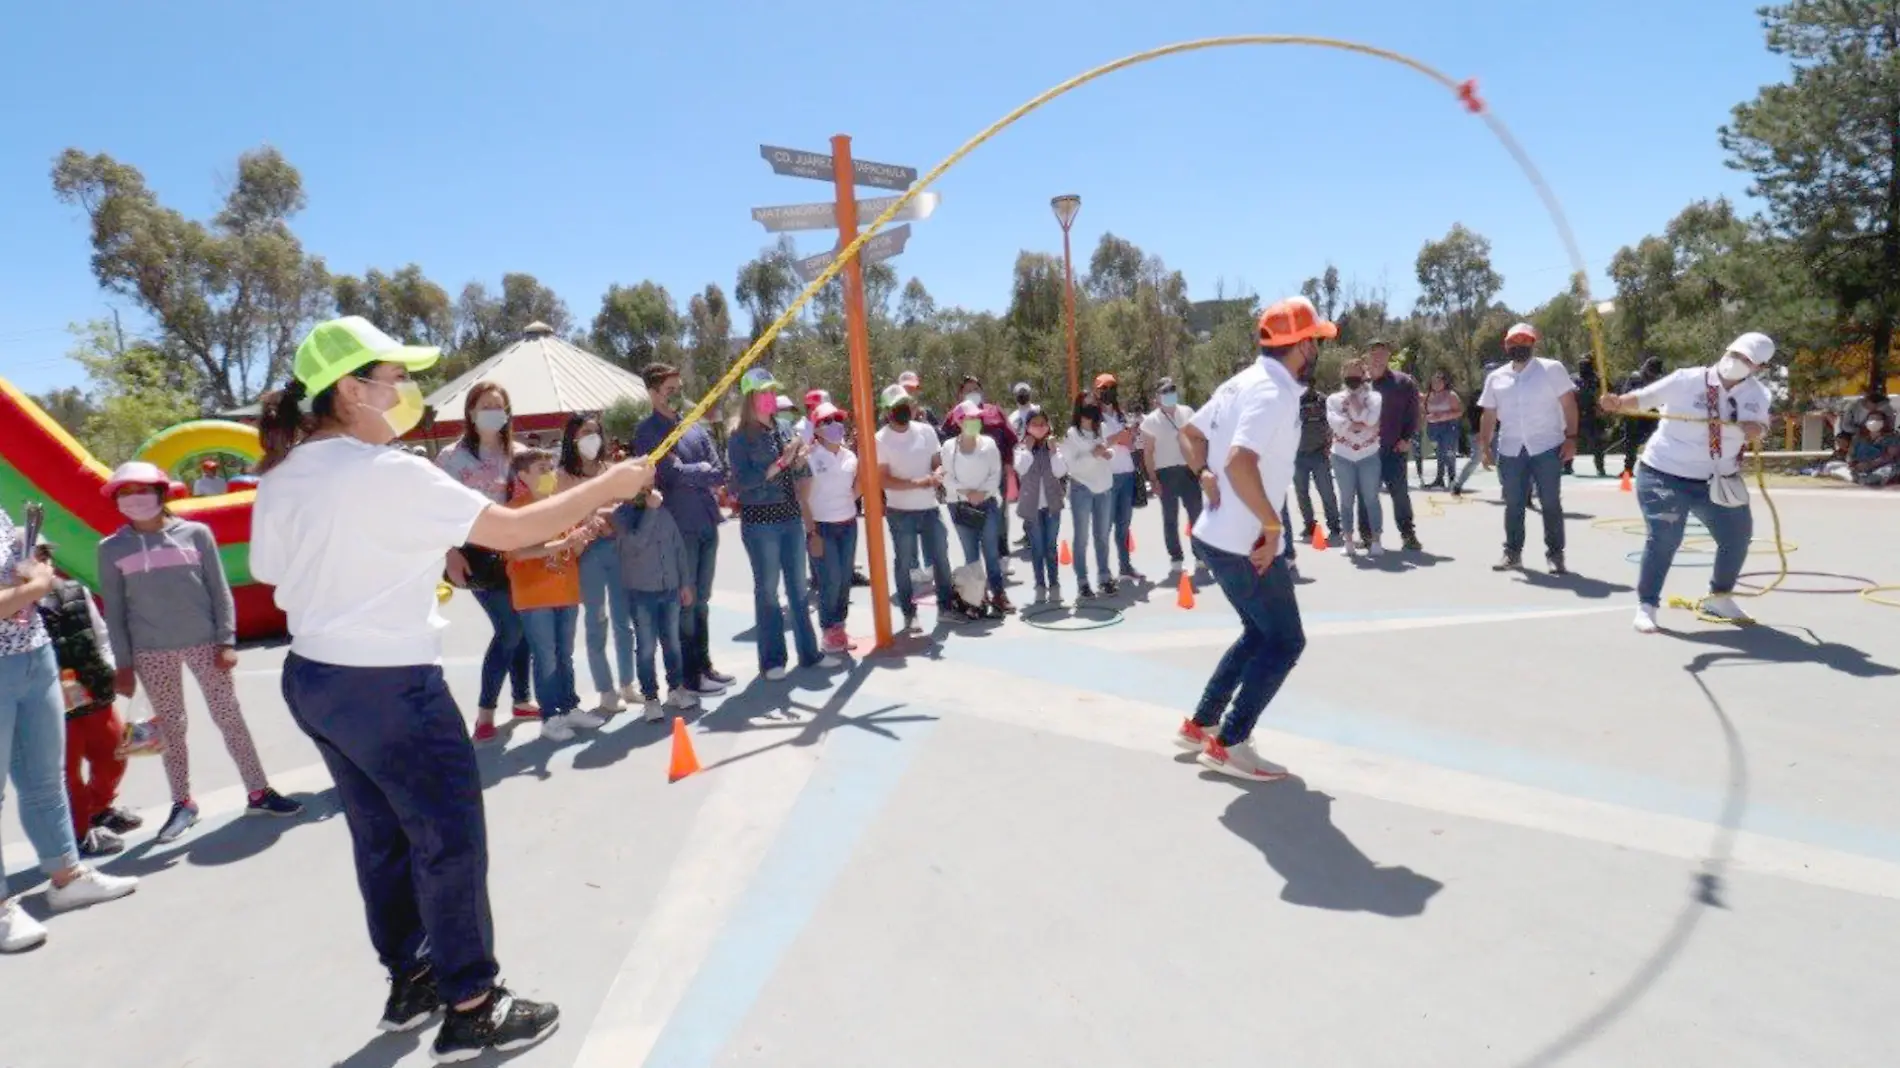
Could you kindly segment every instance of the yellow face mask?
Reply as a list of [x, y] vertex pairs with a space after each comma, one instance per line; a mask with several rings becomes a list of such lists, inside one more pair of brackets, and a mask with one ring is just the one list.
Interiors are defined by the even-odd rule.
[[542, 497], [550, 496], [556, 491], [557, 483], [557, 477], [555, 473], [549, 472], [534, 476], [532, 485], [536, 494]]
[[424, 414], [425, 404], [419, 385], [411, 381], [402, 381], [395, 383], [384, 383], [392, 388], [396, 395], [395, 404], [382, 412], [383, 417], [398, 439], [419, 424]]

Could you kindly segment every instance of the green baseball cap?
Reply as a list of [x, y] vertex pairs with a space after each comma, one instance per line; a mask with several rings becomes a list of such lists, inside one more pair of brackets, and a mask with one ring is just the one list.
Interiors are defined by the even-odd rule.
[[343, 377], [371, 364], [383, 362], [398, 363], [413, 373], [437, 363], [440, 353], [436, 347], [402, 345], [361, 316], [347, 316], [317, 324], [297, 348], [294, 361], [294, 376], [312, 396], [333, 385]]
[[767, 368], [753, 368], [746, 371], [740, 380], [740, 388], [743, 395], [750, 395], [761, 391], [782, 392], [782, 388]]
[[879, 397], [880, 407], [887, 410], [894, 407], [900, 403], [907, 403], [912, 401], [912, 395], [900, 384], [894, 384], [885, 388]]

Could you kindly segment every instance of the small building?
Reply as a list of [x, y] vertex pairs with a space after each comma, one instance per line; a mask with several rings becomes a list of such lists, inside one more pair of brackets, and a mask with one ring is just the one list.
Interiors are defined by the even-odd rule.
[[467, 394], [479, 382], [494, 381], [509, 392], [516, 436], [558, 436], [569, 414], [599, 412], [628, 397], [644, 408], [648, 403], [644, 382], [638, 375], [562, 339], [546, 323], [531, 322], [520, 338], [425, 398], [435, 417], [404, 438], [411, 442], [443, 443], [464, 433], [463, 415]]

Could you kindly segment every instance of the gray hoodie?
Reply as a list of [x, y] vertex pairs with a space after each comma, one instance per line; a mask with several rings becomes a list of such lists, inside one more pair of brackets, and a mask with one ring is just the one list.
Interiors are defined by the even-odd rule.
[[613, 513], [621, 582], [629, 590], [651, 593], [674, 592], [695, 581], [689, 568], [683, 538], [670, 510], [663, 507], [636, 507], [629, 503], [618, 506]]
[[98, 550], [99, 592], [104, 606], [113, 659], [121, 667], [132, 667], [136, 650], [175, 650], [207, 645], [235, 645], [235, 616], [233, 599], [215, 539], [206, 525], [169, 516], [159, 531], [147, 534], [126, 525], [100, 542]]

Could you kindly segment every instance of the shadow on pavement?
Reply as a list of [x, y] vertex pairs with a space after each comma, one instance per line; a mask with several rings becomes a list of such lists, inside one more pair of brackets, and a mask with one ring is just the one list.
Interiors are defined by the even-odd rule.
[[1522, 584], [1543, 589], [1566, 591], [1586, 599], [1606, 599], [1614, 594], [1633, 592], [1634, 587], [1581, 575], [1574, 572], [1558, 575], [1528, 570], [1520, 570], [1516, 573]]
[[1789, 628], [1767, 624], [1757, 624], [1689, 632], [1663, 631], [1679, 641], [1723, 649], [1698, 654], [1685, 668], [1694, 675], [1719, 662], [1814, 663], [1859, 678], [1900, 676], [1900, 669], [1874, 660], [1864, 650], [1841, 643], [1826, 642], [1807, 627]]
[[[757, 731], [791, 732], [766, 745], [735, 754], [704, 766], [702, 772], [724, 767], [785, 746], [805, 747], [819, 744], [833, 730], [846, 726], [866, 730], [895, 742], [899, 737], [885, 725], [933, 720], [938, 717], [919, 713], [897, 716], [889, 715], [909, 707], [900, 702], [849, 716], [843, 711], [873, 670], [902, 668], [903, 652], [856, 660], [829, 673], [845, 672], [843, 680], [826, 694], [824, 702], [816, 707], [802, 702], [795, 696], [800, 683], [809, 683], [822, 676], [822, 669], [803, 669], [775, 682], [759, 677], [701, 718], [700, 729], [709, 732], [747, 733]], [[923, 655], [936, 658], [941, 652], [924, 642]]]
[[1269, 865], [1286, 881], [1279, 898], [1291, 904], [1340, 911], [1358, 911], [1395, 918], [1418, 917], [1443, 884], [1403, 866], [1389, 867], [1374, 863], [1331, 821], [1332, 796], [1313, 790], [1297, 777], [1274, 783], [1247, 785], [1220, 818], [1225, 827], [1260, 850]]
[[1456, 562], [1456, 558], [1432, 553], [1428, 551], [1409, 552], [1402, 550], [1387, 550], [1377, 557], [1360, 553], [1349, 558], [1349, 562], [1359, 569], [1395, 573], [1434, 567], [1440, 564]]
[[394, 1068], [415, 1053], [420, 1046], [430, 1041], [438, 1024], [433, 1022], [408, 1033], [377, 1033], [360, 1050], [343, 1060], [333, 1062], [332, 1068]]

